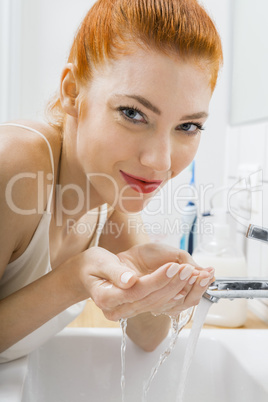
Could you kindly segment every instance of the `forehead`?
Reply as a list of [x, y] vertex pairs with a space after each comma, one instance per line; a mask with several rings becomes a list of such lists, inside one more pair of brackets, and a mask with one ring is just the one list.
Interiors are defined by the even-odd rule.
[[108, 61], [94, 72], [93, 79], [90, 86], [92, 90], [102, 93], [102, 97], [106, 98], [116, 93], [126, 94], [133, 93], [140, 95], [151, 100], [156, 100], [159, 106], [167, 101], [178, 103], [196, 103], [196, 107], [204, 102], [208, 103], [211, 97], [210, 76], [209, 68], [205, 64], [197, 63], [190, 59], [181, 59], [177, 56], [172, 57], [156, 51], [146, 51], [137, 47], [135, 53], [123, 56], [116, 60]]

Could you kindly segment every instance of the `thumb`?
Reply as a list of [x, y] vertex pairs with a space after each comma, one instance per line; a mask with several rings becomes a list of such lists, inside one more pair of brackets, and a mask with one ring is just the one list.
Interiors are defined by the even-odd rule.
[[[117, 287], [123, 289], [127, 289], [131, 287], [135, 284], [138, 279], [135, 269], [129, 267], [125, 261], [121, 261], [116, 255], [100, 247], [90, 248], [86, 256], [90, 255], [91, 269], [91, 275], [95, 276], [95, 277], [106, 281], [106, 286], [112, 284]], [[91, 262], [94, 261], [94, 264]]]
[[121, 261], [117, 256], [113, 255], [112, 260], [107, 261], [107, 263], [102, 266], [102, 271], [98, 274], [103, 278], [105, 278], [107, 282], [121, 289], [129, 289], [137, 282], [138, 278], [137, 274], [134, 269], [129, 267], [126, 263]]
[[120, 263], [116, 268], [116, 275], [112, 275], [114, 276], [113, 281], [114, 285], [122, 289], [126, 289], [130, 288], [137, 282], [138, 278], [136, 272], [132, 269], [128, 267], [125, 263]]

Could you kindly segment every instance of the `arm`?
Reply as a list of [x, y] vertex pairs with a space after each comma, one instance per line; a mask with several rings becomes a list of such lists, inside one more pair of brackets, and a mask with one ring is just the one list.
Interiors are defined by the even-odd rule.
[[3, 299], [0, 303], [0, 320], [1, 324], [0, 339], [0, 352], [5, 350], [67, 308], [76, 302], [78, 298], [71, 286], [71, 273], [64, 269], [57, 269], [42, 277], [34, 282]]
[[[16, 260], [26, 249], [39, 223], [43, 210], [39, 211], [41, 206], [45, 208], [48, 195], [46, 191], [51, 182], [47, 180], [47, 174], [51, 172], [51, 165], [47, 146], [43, 140], [30, 132], [22, 132], [13, 127], [2, 127], [1, 132], [0, 163], [0, 218], [1, 222], [0, 229], [0, 278], [2, 278], [8, 263]], [[72, 296], [68, 302], [65, 296], [66, 292], [66, 281], [62, 278], [63, 274], [54, 272], [30, 285], [6, 297], [7, 292], [4, 284], [2, 284], [3, 292], [0, 296], [0, 321], [1, 325], [0, 336], [0, 351], [4, 350], [34, 330], [59, 312], [72, 302]], [[38, 174], [41, 170], [44, 174], [44, 191], [38, 191]], [[29, 214], [30, 209], [36, 211]], [[58, 292], [58, 300], [55, 299]]]

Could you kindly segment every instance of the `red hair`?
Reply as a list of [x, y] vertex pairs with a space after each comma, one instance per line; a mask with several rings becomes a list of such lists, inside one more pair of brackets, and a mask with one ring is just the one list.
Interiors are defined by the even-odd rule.
[[[82, 22], [74, 39], [68, 61], [76, 65], [81, 83], [85, 83], [92, 78], [93, 68], [106, 62], [104, 60], [115, 59], [120, 55], [130, 53], [134, 44], [146, 48], [155, 49], [164, 53], [172, 55], [176, 54], [184, 58], [192, 57], [197, 62], [205, 62], [210, 72], [210, 81], [212, 92], [215, 87], [219, 69], [223, 59], [222, 54], [221, 40], [213, 22], [204, 9], [196, 0], [98, 0], [91, 8]], [[64, 118], [59, 98], [49, 106], [58, 121], [58, 126], [62, 126]]]

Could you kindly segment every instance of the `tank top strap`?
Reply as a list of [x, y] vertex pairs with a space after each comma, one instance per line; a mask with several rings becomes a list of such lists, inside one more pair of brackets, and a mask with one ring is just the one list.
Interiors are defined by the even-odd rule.
[[51, 212], [51, 206], [53, 194], [54, 182], [54, 164], [53, 153], [49, 142], [45, 136], [42, 133], [35, 129], [18, 123], [2, 123], [0, 126], [12, 126], [22, 128], [35, 133], [42, 137], [46, 143], [48, 147], [50, 157], [52, 172], [52, 188], [49, 196], [46, 210], [47, 212]]

